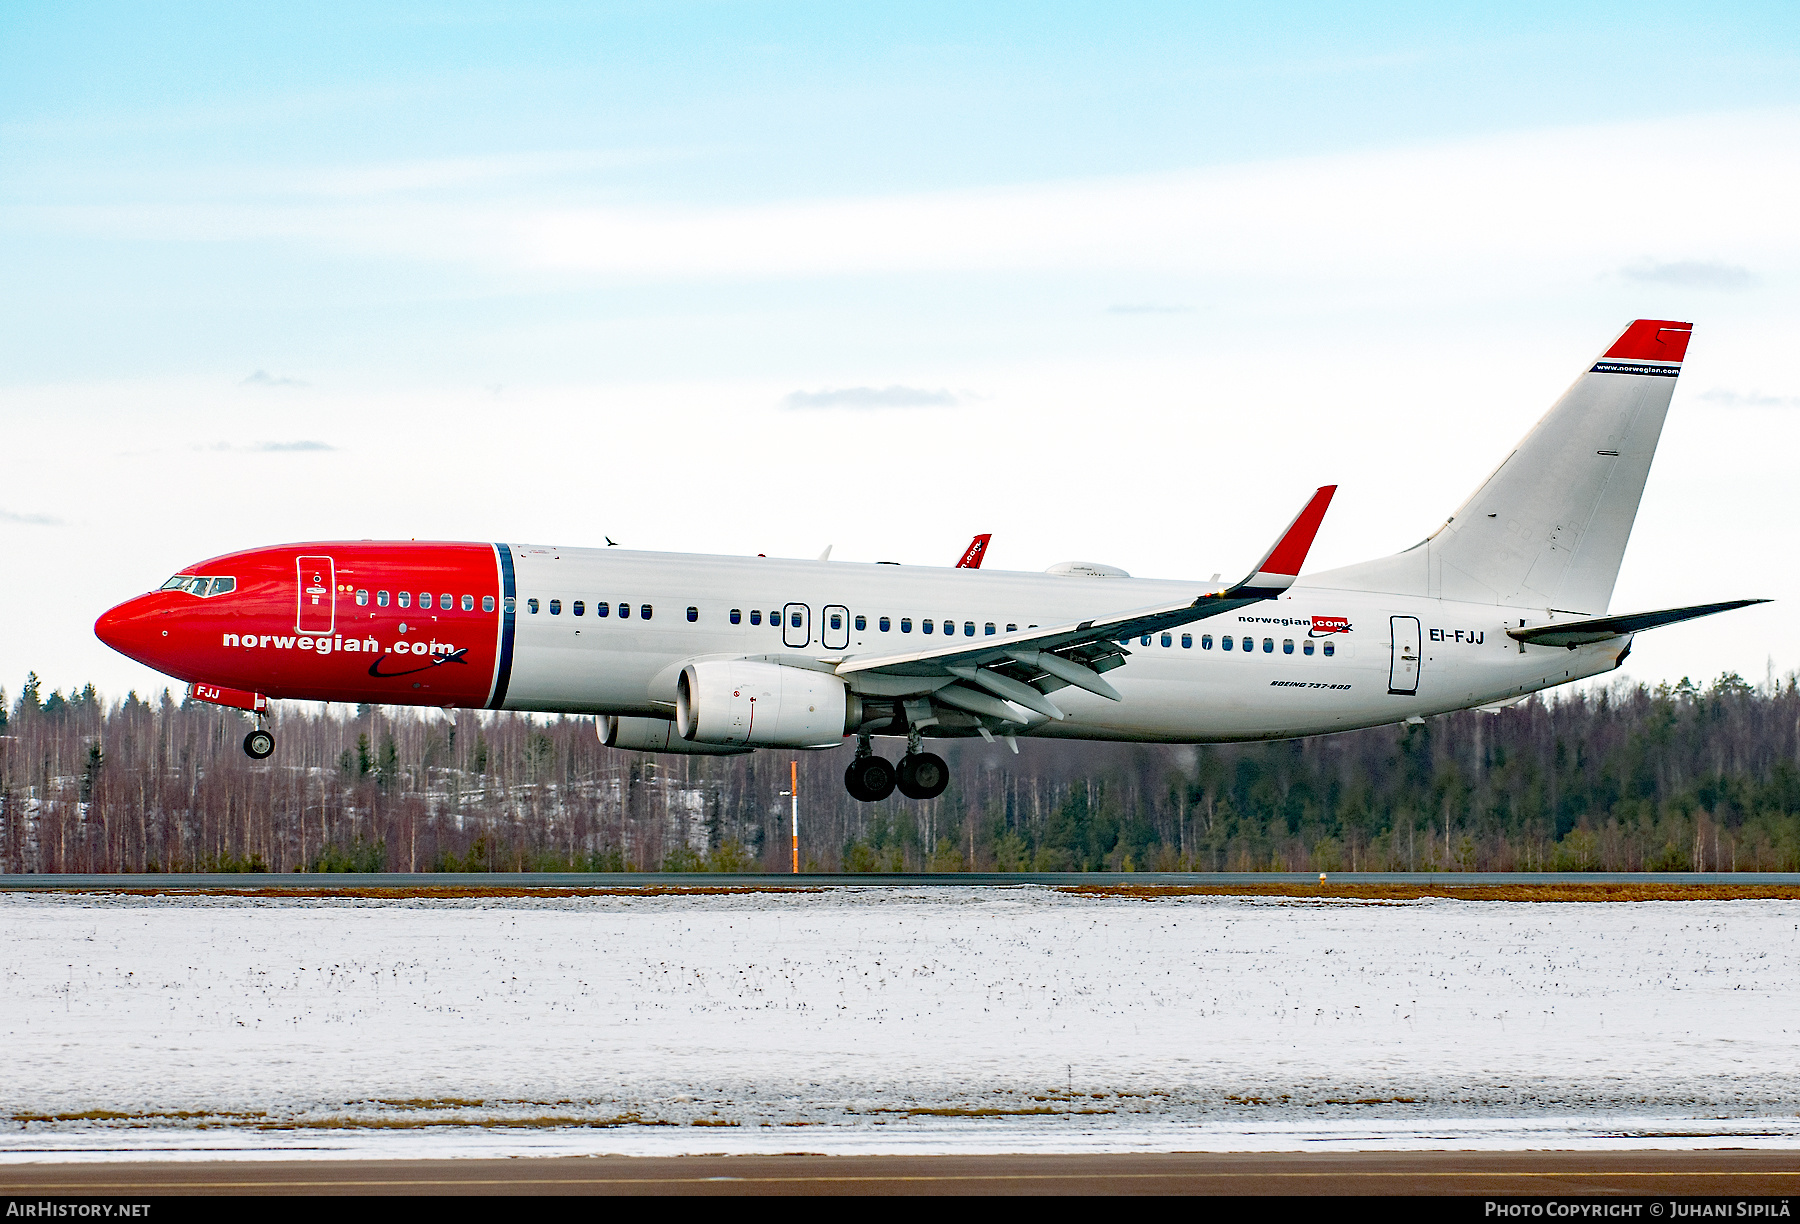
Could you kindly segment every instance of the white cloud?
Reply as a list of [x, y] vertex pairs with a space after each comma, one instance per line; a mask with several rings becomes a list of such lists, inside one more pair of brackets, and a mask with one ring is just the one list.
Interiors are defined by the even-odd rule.
[[958, 397], [947, 390], [933, 390], [894, 385], [883, 388], [861, 386], [812, 392], [794, 391], [782, 400], [784, 407], [806, 409], [829, 408], [898, 408], [954, 406], [959, 402]]
[[240, 385], [270, 388], [286, 387], [291, 388], [301, 388], [310, 385], [304, 381], [288, 376], [276, 376], [263, 369], [258, 369], [241, 381]]
[[1697, 396], [1703, 401], [1727, 407], [1760, 408], [1787, 408], [1800, 406], [1800, 397], [1767, 395], [1757, 391], [1743, 392], [1722, 388], [1714, 388]]
[[[930, 272], [1140, 270], [1223, 278], [1282, 291], [1304, 283], [1412, 291], [1424, 283], [1486, 293], [1495, 279], [1516, 285], [1625, 269], [1628, 277], [1656, 287], [1729, 287], [1751, 262], [1769, 272], [1793, 259], [1796, 241], [1790, 218], [1800, 211], [1800, 112], [1781, 110], [1517, 133], [1429, 146], [1285, 160], [1188, 172], [994, 188], [709, 208], [586, 204], [594, 191], [556, 181], [557, 167], [582, 165], [581, 156], [541, 154], [496, 168], [480, 161], [345, 170], [334, 177], [331, 198], [223, 199], [197, 186], [198, 199], [11, 209], [16, 221], [98, 234], [212, 241], [284, 240], [343, 252], [567, 275], [641, 279], [807, 277]], [[1646, 261], [1642, 252], [1703, 243], [1717, 251], [1713, 263]], [[469, 188], [408, 194], [402, 187]]]
[[1732, 291], [1753, 288], [1760, 280], [1745, 267], [1717, 262], [1687, 260], [1671, 262], [1645, 260], [1620, 270], [1622, 275], [1632, 281], [1686, 288]]
[[0, 509], [0, 523], [27, 526], [47, 526], [54, 527], [66, 525], [64, 520], [53, 516], [38, 514], [23, 514]]

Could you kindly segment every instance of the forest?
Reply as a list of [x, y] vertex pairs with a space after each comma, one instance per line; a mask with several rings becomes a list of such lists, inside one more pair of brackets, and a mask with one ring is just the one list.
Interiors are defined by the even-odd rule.
[[[1018, 753], [977, 740], [936, 741], [955, 778], [940, 799], [857, 804], [843, 790], [850, 749], [713, 758], [656, 756], [603, 748], [588, 717], [279, 703], [270, 720], [279, 747], [267, 761], [251, 761], [239, 747], [250, 716], [161, 693], [106, 701], [91, 685], [46, 693], [35, 674], [0, 704], [0, 872], [273, 871], [789, 871], [789, 760], [798, 759], [802, 868], [821, 871], [1362, 870], [1800, 870], [1800, 697], [1794, 676], [1755, 685], [1729, 673], [1708, 684], [1628, 684], [1550, 693], [1493, 714], [1475, 712], [1308, 739], [1194, 747], [1020, 741]], [[892, 760], [899, 741], [876, 741]]]

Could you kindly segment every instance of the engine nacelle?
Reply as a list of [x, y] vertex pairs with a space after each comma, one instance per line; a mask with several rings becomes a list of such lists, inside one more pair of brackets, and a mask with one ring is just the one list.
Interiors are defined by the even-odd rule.
[[689, 664], [678, 677], [676, 726], [681, 736], [690, 741], [764, 747], [816, 748], [833, 747], [861, 721], [861, 702], [837, 676], [802, 668], [743, 660], [710, 660]]
[[596, 717], [596, 730], [601, 743], [606, 746], [619, 749], [688, 755], [739, 755], [751, 751], [747, 747], [689, 741], [677, 735], [672, 720], [645, 717], [601, 715]]

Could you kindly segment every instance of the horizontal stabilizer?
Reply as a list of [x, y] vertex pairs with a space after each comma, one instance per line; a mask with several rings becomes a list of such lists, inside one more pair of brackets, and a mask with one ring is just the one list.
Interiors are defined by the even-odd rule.
[[1525, 644], [1573, 648], [1627, 634], [1766, 602], [1768, 599], [1742, 599], [1674, 609], [1591, 618], [1507, 630], [1507, 635]]

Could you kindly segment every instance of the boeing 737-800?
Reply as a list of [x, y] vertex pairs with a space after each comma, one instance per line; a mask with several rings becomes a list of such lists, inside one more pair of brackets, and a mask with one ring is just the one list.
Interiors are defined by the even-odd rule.
[[[275, 747], [263, 715], [272, 698], [593, 715], [606, 745], [659, 753], [720, 754], [857, 745], [845, 782], [859, 800], [940, 795], [950, 774], [925, 739], [1047, 737], [1188, 744], [1307, 736], [1501, 704], [1619, 667], [1638, 631], [1761, 601], [1743, 600], [1619, 616], [1607, 608], [1692, 328], [1683, 322], [1637, 320], [1594, 362], [1475, 492], [1425, 541], [1392, 556], [1301, 578], [1301, 568], [1335, 487], [1320, 488], [1259, 564], [1239, 583], [1140, 580], [1106, 566], [1067, 562], [1040, 573], [641, 552], [501, 543], [331, 542], [256, 548], [201, 562], [99, 617], [98, 637], [130, 657], [189, 682], [193, 697], [254, 712], [245, 750], [260, 759]], [[873, 752], [872, 736], [905, 737], [897, 768]]]

